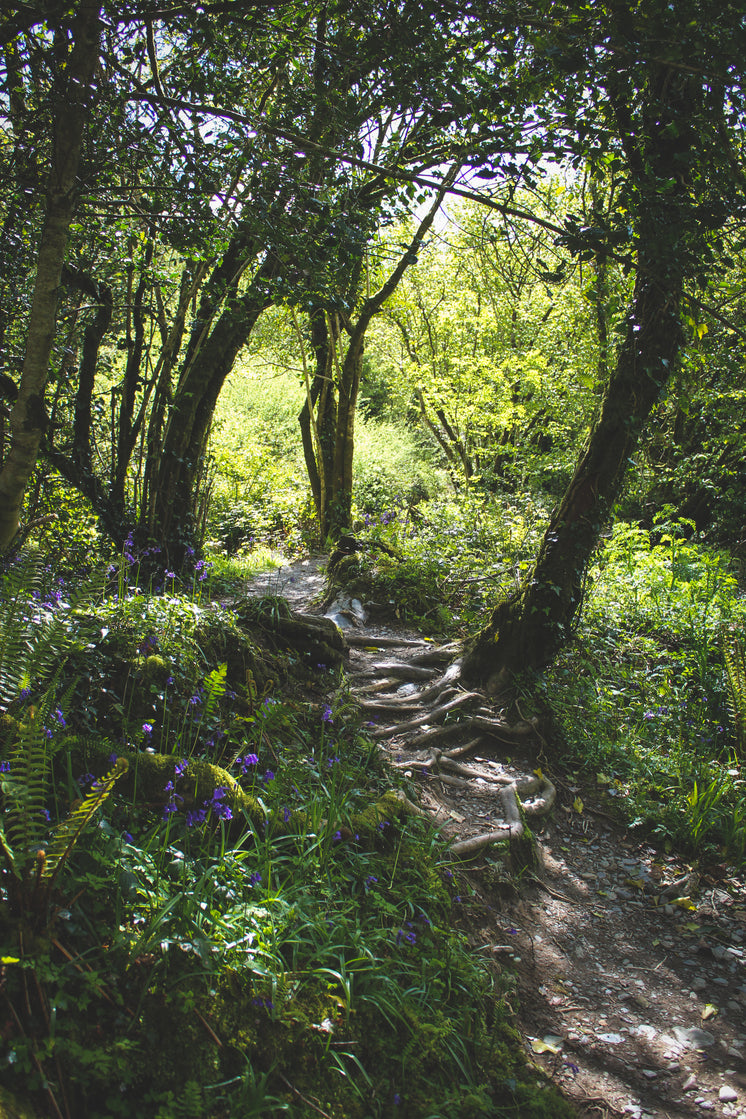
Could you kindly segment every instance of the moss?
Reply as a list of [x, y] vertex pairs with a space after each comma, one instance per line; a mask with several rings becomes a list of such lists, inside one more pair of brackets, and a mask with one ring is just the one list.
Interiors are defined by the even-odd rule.
[[0, 1119], [38, 1119], [39, 1113], [27, 1102], [20, 1097], [0, 1086]]
[[406, 818], [410, 815], [407, 805], [395, 791], [390, 790], [362, 812], [357, 814], [352, 818], [351, 825], [354, 831], [362, 837], [369, 838], [385, 834], [387, 826]]
[[[143, 751], [124, 751], [115, 748], [107, 740], [90, 738], [82, 741], [71, 750], [73, 765], [87, 769], [99, 776], [111, 770], [111, 752], [128, 762], [128, 772], [118, 781], [117, 790], [119, 794], [139, 803], [162, 805], [166, 803], [165, 785], [174, 780], [175, 763], [179, 760], [175, 755], [153, 754]], [[176, 788], [183, 801], [182, 808], [187, 809], [201, 805], [211, 798], [216, 788], [222, 787], [226, 790], [225, 803], [230, 806], [233, 816], [228, 830], [230, 834], [245, 830], [245, 819], [250, 820], [257, 829], [265, 825], [265, 811], [255, 798], [244, 791], [228, 771], [217, 765], [200, 759], [191, 759], [183, 774], [176, 782]]]

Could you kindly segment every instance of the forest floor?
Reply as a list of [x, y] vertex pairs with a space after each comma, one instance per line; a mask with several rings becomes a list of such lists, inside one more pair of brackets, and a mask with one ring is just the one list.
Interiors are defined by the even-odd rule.
[[[640, 840], [604, 812], [595, 789], [578, 788], [553, 755], [552, 744], [537, 738], [518, 749], [487, 738], [465, 759], [485, 772], [498, 769], [509, 776], [530, 775], [540, 765], [559, 793], [552, 814], [530, 819], [537, 846], [537, 865], [514, 882], [487, 848], [462, 865], [463, 924], [473, 948], [503, 973], [515, 974], [515, 995], [508, 994], [529, 1060], [545, 1070], [582, 1117], [630, 1116], [681, 1119], [709, 1114], [746, 1119], [746, 877], [723, 864], [693, 867]], [[431, 812], [445, 838], [466, 838], [499, 825], [495, 786], [481, 779], [457, 784], [422, 766], [410, 736], [375, 732], [387, 757], [420, 787], [419, 805]], [[403, 664], [435, 646], [395, 620], [366, 610], [376, 621], [347, 615], [351, 640], [347, 675], [351, 694], [369, 698], [383, 658]], [[251, 592], [283, 595], [296, 611], [315, 612], [325, 585], [322, 557], [295, 563], [252, 581]], [[395, 689], [405, 698], [423, 687], [399, 680]]]

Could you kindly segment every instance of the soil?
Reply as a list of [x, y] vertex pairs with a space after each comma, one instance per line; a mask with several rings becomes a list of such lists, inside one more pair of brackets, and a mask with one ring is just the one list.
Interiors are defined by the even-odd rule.
[[[552, 814], [530, 820], [536, 843], [537, 864], [515, 883], [490, 846], [463, 864], [462, 917], [473, 947], [509, 977], [508, 994], [529, 1059], [546, 1071], [583, 1117], [654, 1116], [666, 1119], [711, 1115], [746, 1119], [746, 878], [725, 864], [694, 867], [637, 839], [606, 814], [602, 796], [594, 789], [578, 789], [551, 759], [551, 748], [538, 733], [516, 745], [485, 737], [463, 760], [480, 776], [457, 784], [433, 769], [423, 769], [416, 734], [389, 734], [375, 725], [374, 733], [390, 761], [410, 777], [421, 807], [431, 813], [445, 838], [462, 839], [500, 827], [500, 804], [491, 775], [530, 776], [540, 765], [558, 790]], [[394, 619], [379, 616], [347, 597], [328, 607], [351, 640], [347, 676], [352, 693], [368, 700], [382, 675], [381, 662], [407, 664], [435, 646]], [[324, 557], [311, 557], [255, 580], [250, 591], [284, 595], [295, 610], [322, 612]], [[398, 701], [415, 696], [424, 685], [401, 678], [387, 688]]]

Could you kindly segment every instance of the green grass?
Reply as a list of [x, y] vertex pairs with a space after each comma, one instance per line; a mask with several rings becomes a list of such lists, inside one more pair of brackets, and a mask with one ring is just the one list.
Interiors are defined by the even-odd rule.
[[746, 629], [746, 605], [724, 554], [687, 539], [675, 528], [655, 537], [634, 526], [620, 524], [601, 551], [575, 641], [560, 654], [541, 686], [561, 734], [563, 759], [594, 782], [623, 820], [668, 846], [691, 855], [717, 853], [738, 861], [746, 858], [746, 781], [729, 703], [722, 648], [724, 626]]
[[[78, 837], [44, 926], [30, 938], [4, 899], [0, 899], [0, 930], [6, 955], [5, 1005], [10, 1017], [0, 1085], [35, 1101], [41, 1110], [95, 1119], [135, 1113], [156, 1118], [311, 1115], [307, 1101], [336, 1117], [560, 1116], [563, 1103], [528, 1069], [499, 995], [499, 976], [473, 957], [459, 928], [458, 886], [442, 843], [390, 793], [392, 779], [343, 690], [331, 705], [324, 697], [339, 684], [332, 672], [276, 656], [240, 683], [241, 655], [256, 652], [251, 636], [239, 634], [229, 614], [173, 592], [150, 596], [125, 587], [124, 593], [85, 606], [85, 643], [60, 656], [51, 685], [67, 696], [63, 720], [55, 719], [49, 746], [58, 780], [47, 804], [51, 825], [92, 782], [81, 771], [81, 743], [132, 757], [127, 784], [108, 798], [96, 824]], [[0, 743], [3, 761], [47, 682], [39, 677], [9, 697]], [[194, 765], [219, 762], [220, 786], [197, 790]], [[255, 808], [249, 816], [231, 810], [225, 788], [236, 781]], [[2, 775], [3, 814], [20, 794], [21, 771]], [[74, 635], [78, 613], [62, 600], [56, 611]], [[19, 612], [36, 606], [16, 588]], [[102, 716], [110, 745], [101, 743]]]

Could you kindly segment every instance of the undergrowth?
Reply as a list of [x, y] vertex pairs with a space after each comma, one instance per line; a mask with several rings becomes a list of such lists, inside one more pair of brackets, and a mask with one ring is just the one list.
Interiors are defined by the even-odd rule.
[[563, 760], [593, 782], [619, 815], [631, 826], [684, 854], [719, 853], [738, 861], [746, 858], [746, 792], [737, 713], [730, 702], [723, 653], [724, 634], [746, 632], [746, 603], [729, 568], [728, 556], [685, 537], [686, 525], [662, 525], [653, 534], [633, 525], [619, 524], [600, 552], [575, 640], [559, 656], [541, 685], [560, 731]]
[[262, 651], [254, 634], [241, 630], [230, 612], [172, 591], [151, 596], [125, 584], [76, 604], [63, 592], [41, 609], [19, 574], [6, 576], [3, 591], [20, 634], [32, 617], [37, 636], [52, 633], [43, 658], [17, 640], [14, 672], [6, 675], [0, 745], [3, 817], [17, 818], [30, 772], [22, 763], [24, 727], [43, 703], [44, 743], [56, 779], [42, 803], [33, 802], [41, 851], [77, 802], [94, 805], [89, 791], [117, 756], [129, 760], [123, 780], [95, 801], [99, 815], [77, 835], [41, 918], [31, 931], [12, 890], [0, 897], [4, 1053], [0, 1066], [0, 1086], [35, 1105], [37, 1113], [96, 1119], [135, 1114], [162, 1118], [332, 1114], [336, 1117], [560, 1116], [565, 1107], [525, 1064], [499, 995], [499, 976], [475, 962], [460, 931], [456, 880], [438, 836], [403, 811], [373, 745], [333, 671], [284, 653]]

